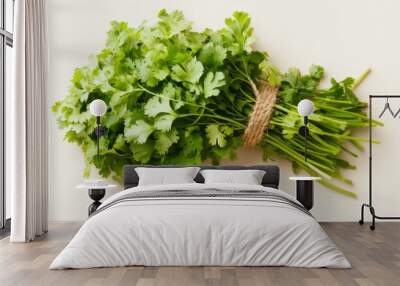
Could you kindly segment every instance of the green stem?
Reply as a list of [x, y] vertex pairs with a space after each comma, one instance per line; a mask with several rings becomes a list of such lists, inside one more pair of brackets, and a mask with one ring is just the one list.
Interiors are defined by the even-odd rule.
[[303, 162], [308, 165], [308, 167], [317, 169], [316, 167], [321, 168], [317, 170], [319, 171], [324, 170], [328, 172], [333, 172], [333, 170], [313, 160], [309, 160], [306, 162], [304, 162], [304, 156], [300, 154], [293, 150], [289, 148], [287, 144], [278, 141], [272, 136], [267, 136], [266, 140], [270, 143], [283, 151], [290, 156], [298, 161]]
[[325, 179], [323, 179], [319, 181], [320, 184], [334, 191], [351, 197], [356, 198], [357, 198], [357, 195], [353, 192], [352, 192], [333, 184]]
[[[325, 178], [323, 178], [319, 181], [318, 181], [320, 184], [336, 192], [352, 197], [356, 198], [357, 196], [356, 194], [338, 186], [330, 182]], [[306, 172], [312, 176], [319, 176], [318, 172], [316, 172], [303, 164], [298, 162], [298, 163]]]
[[242, 128], [246, 128], [246, 125], [243, 124], [239, 122], [229, 118], [227, 118], [223, 116], [211, 114], [205, 114], [207, 113], [202, 114], [196, 113], [189, 113], [187, 114], [179, 115], [178, 118], [181, 118], [193, 116], [202, 116], [217, 119], [223, 120], [227, 122], [229, 122], [237, 126], [238, 127]]
[[364, 71], [361, 75], [354, 83], [352, 88], [353, 90], [357, 88], [365, 79], [369, 74], [370, 74], [371, 70], [369, 67], [368, 69]]
[[328, 110], [335, 111], [335, 112], [337, 116], [337, 113], [345, 114], [350, 116], [351, 117], [357, 117], [361, 118], [365, 120], [368, 120], [368, 117], [365, 115], [349, 111], [345, 111], [345, 110], [329, 106], [323, 105], [325, 106], [319, 105], [321, 106], [317, 105], [319, 108]]
[[250, 84], [251, 78], [245, 73], [243, 73], [241, 69], [228, 57], [228, 59], [233, 66], [239, 74], [241, 74], [244, 78], [248, 80], [247, 83]]
[[326, 101], [332, 103], [344, 104], [349, 105], [354, 105], [354, 103], [348, 100], [337, 100], [329, 98], [322, 97], [318, 97], [312, 100], [315, 102], [324, 101]]
[[183, 103], [187, 105], [196, 107], [201, 108], [203, 108], [207, 110], [212, 111], [212, 110], [204, 106], [188, 102], [181, 100], [171, 98], [157, 93], [151, 91], [140, 85], [138, 85], [142, 88], [138, 89], [133, 89], [133, 91], [143, 91], [152, 95], [155, 96], [166, 99], [177, 102]]
[[242, 92], [242, 96], [243, 94], [246, 98], [247, 99], [249, 100], [249, 103], [253, 104], [257, 101], [256, 100], [255, 98], [250, 96], [251, 95], [248, 95], [246, 91], [244, 91], [241, 87], [240, 90]]
[[[316, 130], [311, 130], [311, 128], [310, 127], [310, 131], [316, 134], [322, 135], [330, 137], [334, 137], [335, 138], [348, 140], [355, 141], [363, 142], [367, 142], [370, 140], [366, 138], [348, 136], [344, 135], [327, 133], [322, 131]], [[373, 143], [376, 144], [380, 141], [373, 140]]]

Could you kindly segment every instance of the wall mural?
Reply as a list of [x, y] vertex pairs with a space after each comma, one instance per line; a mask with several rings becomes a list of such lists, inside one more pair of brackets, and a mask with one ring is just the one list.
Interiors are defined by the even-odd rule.
[[[80, 145], [86, 162], [84, 176], [89, 176], [91, 166], [95, 166], [103, 177], [121, 178], [122, 167], [126, 164], [200, 164], [209, 159], [216, 165], [224, 158], [234, 159], [239, 146], [260, 146], [263, 151], [263, 159], [267, 161], [277, 157], [291, 161], [295, 174], [302, 169], [313, 176], [325, 174], [351, 186], [352, 181], [341, 174], [341, 169], [355, 169], [354, 165], [341, 157], [344, 152], [356, 157], [358, 152], [363, 150], [361, 143], [364, 139], [352, 135], [354, 129], [368, 127], [368, 117], [363, 111], [366, 105], [357, 98], [353, 91], [365, 77], [367, 72], [358, 80], [349, 77], [341, 81], [332, 79], [328, 88], [319, 88], [325, 69], [316, 65], [311, 66], [307, 74], [302, 74], [295, 67], [282, 74], [271, 62], [267, 52], [253, 49], [252, 45], [255, 41], [249, 15], [243, 12], [235, 12], [232, 17], [225, 20], [225, 27], [218, 30], [193, 31], [190, 23], [180, 11], [168, 12], [162, 9], [158, 15], [159, 21], [153, 26], [143, 24], [137, 27], [129, 27], [126, 22], [113, 21], [106, 42], [106, 46], [98, 55], [91, 57], [88, 64], [78, 68], [73, 72], [69, 94], [53, 105], [52, 110], [56, 115], [60, 128], [65, 129], [65, 140]], [[303, 157], [304, 139], [297, 133], [304, 120], [296, 110], [297, 103], [304, 98], [312, 99], [317, 110], [309, 118], [308, 162]], [[102, 118], [101, 124], [107, 128], [107, 134], [100, 139], [100, 159], [96, 155], [95, 118], [89, 114], [89, 104], [98, 97], [108, 104], [108, 111]], [[332, 190], [355, 197], [354, 193], [333, 183], [327, 178], [320, 182]]]

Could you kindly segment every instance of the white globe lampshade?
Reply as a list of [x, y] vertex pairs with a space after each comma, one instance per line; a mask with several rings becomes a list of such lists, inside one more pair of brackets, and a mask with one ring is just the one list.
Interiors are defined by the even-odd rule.
[[307, 99], [302, 99], [298, 104], [298, 113], [304, 117], [306, 117], [313, 113], [314, 109], [314, 105], [312, 101]]
[[107, 106], [105, 102], [104, 101], [100, 99], [95, 99], [97, 100], [92, 101], [89, 108], [92, 115], [96, 116], [100, 116], [104, 115], [107, 110]]

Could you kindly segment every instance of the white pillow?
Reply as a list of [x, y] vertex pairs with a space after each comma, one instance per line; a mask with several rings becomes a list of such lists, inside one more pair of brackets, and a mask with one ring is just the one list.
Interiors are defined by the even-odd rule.
[[189, 167], [167, 168], [156, 168], [138, 167], [134, 169], [138, 175], [139, 179], [138, 186], [154, 185], [175, 184], [194, 183], [194, 179], [201, 168], [197, 167]]
[[223, 170], [207, 169], [200, 172], [204, 178], [206, 184], [213, 183], [229, 183], [240, 184], [257, 185], [261, 185], [264, 176], [266, 172], [261, 170]]

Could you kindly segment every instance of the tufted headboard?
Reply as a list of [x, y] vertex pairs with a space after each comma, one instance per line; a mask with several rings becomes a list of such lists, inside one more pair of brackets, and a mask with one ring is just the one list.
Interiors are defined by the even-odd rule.
[[[262, 183], [263, 186], [270, 187], [278, 189], [279, 185], [280, 174], [279, 167], [275, 165], [257, 165], [249, 166], [229, 165], [224, 166], [197, 166], [203, 169], [210, 169], [233, 170], [240, 170], [251, 169], [262, 170], [266, 172], [263, 178]], [[125, 165], [123, 171], [123, 179], [124, 189], [135, 187], [138, 185], [139, 178], [135, 170], [136, 167], [146, 167], [150, 168], [153, 167], [157, 168], [186, 167], [191, 167], [189, 166], [163, 165], [156, 166], [148, 165]], [[203, 183], [204, 179], [200, 173], [194, 179], [198, 183]]]

